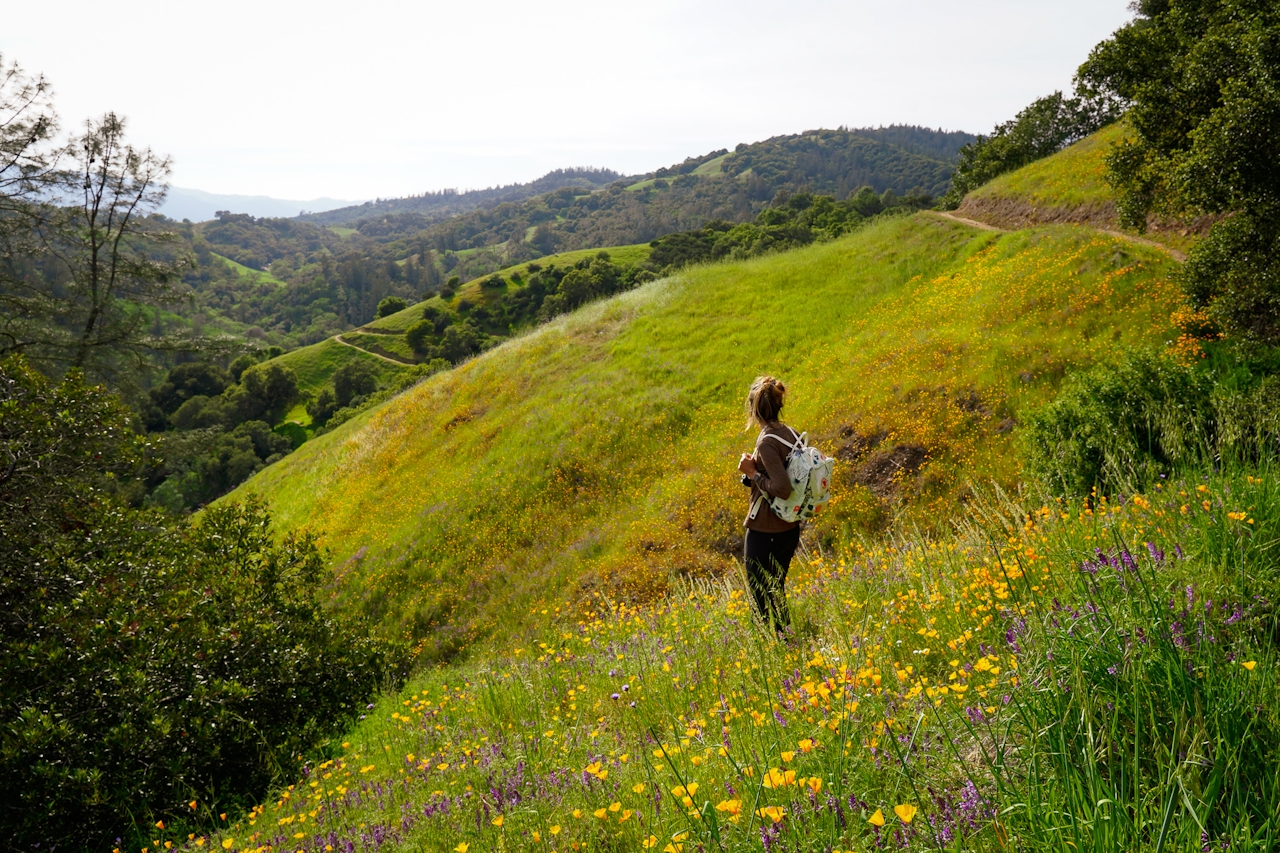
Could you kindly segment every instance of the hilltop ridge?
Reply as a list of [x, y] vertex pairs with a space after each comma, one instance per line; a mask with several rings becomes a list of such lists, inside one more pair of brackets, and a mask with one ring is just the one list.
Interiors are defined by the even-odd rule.
[[297, 219], [324, 225], [347, 225], [369, 217], [408, 213], [422, 214], [441, 218], [479, 208], [493, 206], [506, 202], [515, 202], [566, 187], [578, 187], [593, 191], [625, 177], [621, 174], [607, 168], [573, 167], [553, 170], [532, 181], [472, 190], [448, 189], [395, 198], [382, 198], [323, 211], [298, 215]]
[[[961, 147], [976, 138], [973, 134], [902, 125], [878, 128], [815, 130], [781, 136], [687, 158], [681, 163], [629, 178], [607, 169], [559, 169], [529, 183], [461, 193], [451, 190], [393, 199], [383, 199], [297, 218], [321, 224], [355, 226], [362, 220], [413, 214], [418, 225], [449, 215], [488, 209], [507, 203], [517, 203], [561, 189], [576, 187], [592, 192], [624, 179], [627, 186], [670, 178], [732, 178], [745, 185], [737, 190], [756, 202], [767, 201], [780, 191], [810, 191], [844, 198], [866, 184], [878, 193], [891, 187], [899, 194], [915, 191], [936, 195], [945, 191], [950, 167]], [[716, 193], [721, 208], [706, 216], [735, 219], [743, 203], [730, 200], [735, 190], [727, 187]], [[636, 242], [653, 238], [654, 234], [613, 242]], [[591, 245], [567, 245], [562, 248], [587, 248]], [[456, 248], [474, 247], [474, 243]]]

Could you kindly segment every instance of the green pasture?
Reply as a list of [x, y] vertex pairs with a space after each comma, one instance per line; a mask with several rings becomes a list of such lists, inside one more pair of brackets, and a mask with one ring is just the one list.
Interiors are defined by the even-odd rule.
[[694, 170], [692, 174], [703, 176], [708, 176], [721, 174], [723, 170], [723, 163], [730, 154], [725, 154], [719, 156], [700, 165]]

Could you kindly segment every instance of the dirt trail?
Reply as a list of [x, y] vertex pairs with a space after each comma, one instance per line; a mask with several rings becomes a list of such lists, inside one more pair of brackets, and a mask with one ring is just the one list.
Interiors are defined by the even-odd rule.
[[[1149, 239], [1117, 230], [1083, 225], [1104, 234], [1156, 249], [1164, 252], [1177, 261], [1182, 262], [1186, 261], [1186, 254], [1179, 250]], [[944, 211], [929, 211], [930, 214], [982, 230], [1008, 234], [1008, 230], [980, 221], [959, 216], [953, 213]]]
[[1000, 233], [1009, 233], [1005, 229], [979, 221], [958, 216], [950, 212], [933, 210], [935, 211], [926, 211], [931, 215], [947, 219], [972, 227], [982, 230]]
[[341, 334], [333, 336], [333, 339], [340, 344], [354, 349], [398, 366], [412, 366], [414, 362], [404, 361], [393, 358], [377, 353], [369, 351], [344, 340]]

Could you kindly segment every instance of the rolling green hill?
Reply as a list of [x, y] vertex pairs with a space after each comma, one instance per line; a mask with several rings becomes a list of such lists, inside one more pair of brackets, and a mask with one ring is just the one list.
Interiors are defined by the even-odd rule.
[[336, 598], [421, 641], [427, 655], [449, 657], [495, 630], [510, 630], [534, 600], [569, 601], [595, 589], [647, 595], [665, 589], [672, 577], [724, 573], [739, 546], [742, 495], [732, 472], [735, 457], [752, 439], [741, 432], [740, 399], [753, 376], [768, 371], [784, 377], [794, 390], [787, 418], [840, 458], [842, 487], [828, 514], [811, 531], [814, 546], [881, 529], [896, 517], [940, 525], [976, 481], [1017, 482], [1016, 429], [1021, 413], [1050, 397], [1065, 369], [1105, 358], [1115, 344], [1169, 339], [1173, 292], [1165, 282], [1170, 262], [1163, 252], [1068, 225], [995, 236], [922, 213], [874, 225], [839, 241], [749, 262], [698, 268], [579, 311], [416, 386], [413, 390], [309, 443], [241, 488], [267, 497], [285, 528], [321, 527], [337, 573]]

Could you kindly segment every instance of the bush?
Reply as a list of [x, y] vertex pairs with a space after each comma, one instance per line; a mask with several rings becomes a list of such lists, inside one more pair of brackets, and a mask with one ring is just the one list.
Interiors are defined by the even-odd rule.
[[1068, 380], [1057, 399], [1029, 418], [1026, 434], [1029, 472], [1057, 494], [1088, 495], [1094, 488], [1101, 494], [1143, 488], [1180, 467], [1231, 462], [1253, 463], [1280, 451], [1280, 379], [1223, 352], [1206, 366], [1185, 366], [1157, 353], [1134, 351]]
[[275, 363], [268, 362], [247, 369], [242, 373], [239, 385], [230, 386], [223, 394], [223, 401], [237, 423], [252, 420], [262, 420], [272, 423], [278, 422], [299, 398], [299, 389], [296, 374], [288, 367]]
[[[272, 780], [294, 769], [297, 756], [342, 730], [401, 659], [397, 651], [370, 639], [362, 627], [326, 613], [320, 601], [323, 563], [313, 537], [291, 535], [277, 542], [266, 506], [256, 502], [210, 509], [198, 524], [125, 508], [111, 499], [111, 485], [138, 459], [122, 407], [101, 389], [85, 387], [76, 375], [55, 386], [17, 360], [0, 363], [0, 438], [14, 455], [0, 484], [0, 607], [0, 693], [7, 723], [0, 731], [0, 832], [14, 847], [109, 847], [112, 838], [146, 830], [158, 819], [214, 823], [217, 812], [261, 795]], [[241, 438], [270, 445], [270, 436], [250, 427]]]
[[405, 299], [395, 296], [387, 296], [378, 303], [377, 310], [377, 317], [380, 318], [386, 317], [404, 310], [409, 306]]
[[411, 325], [405, 332], [406, 341], [414, 352], [421, 352], [434, 332], [434, 322], [429, 319], [422, 319]]
[[321, 390], [317, 396], [307, 407], [307, 412], [315, 426], [322, 427], [339, 407], [334, 392], [330, 387]]
[[339, 367], [332, 376], [334, 395], [339, 408], [349, 405], [353, 399], [373, 393], [378, 388], [378, 373], [375, 367], [362, 357]]

